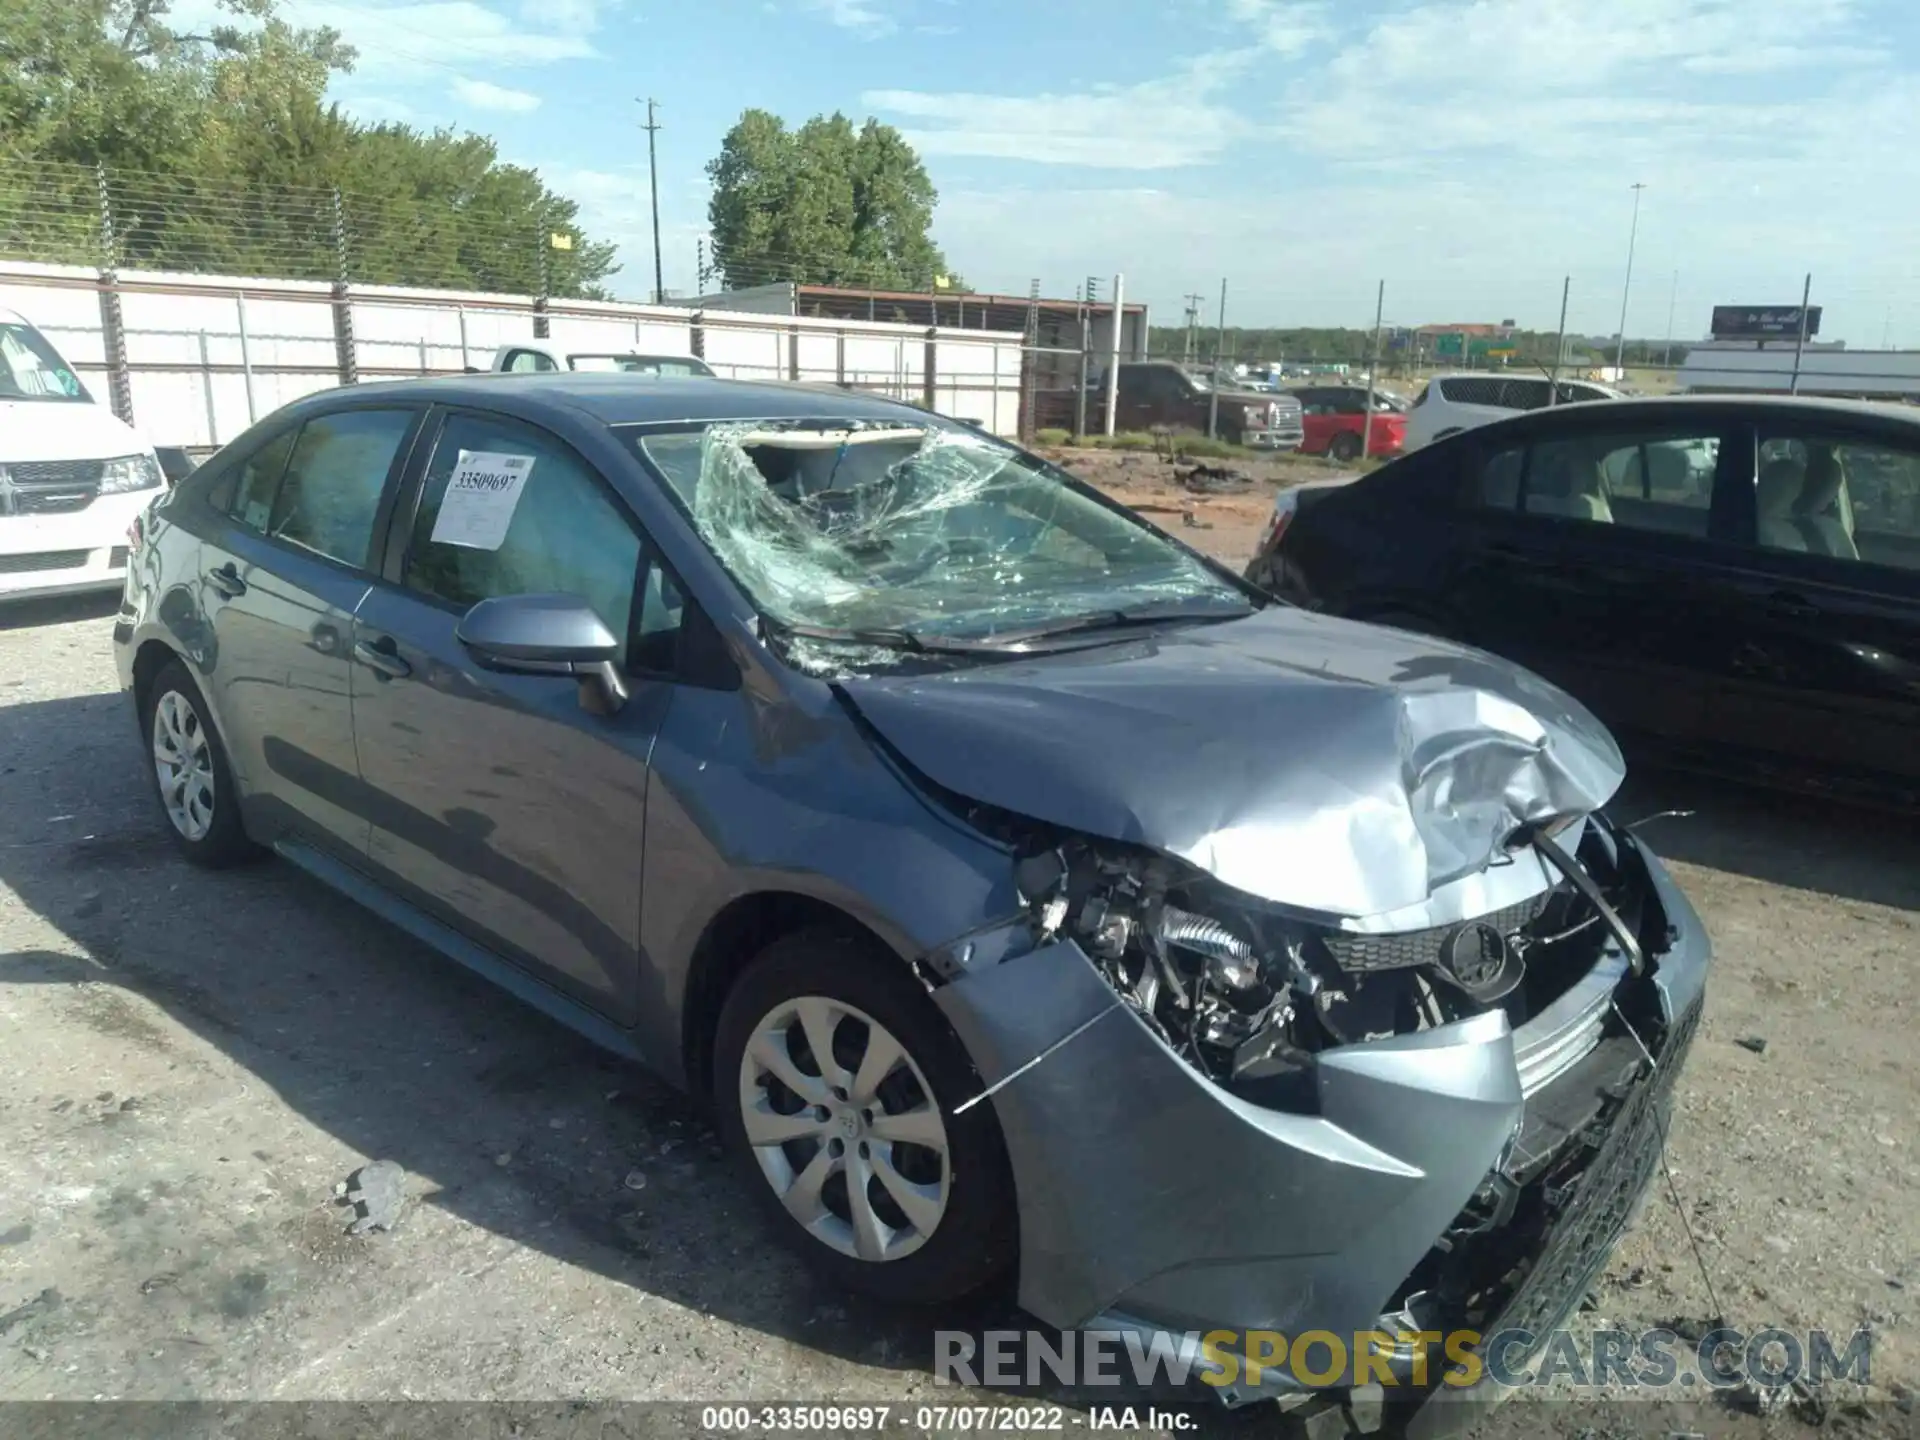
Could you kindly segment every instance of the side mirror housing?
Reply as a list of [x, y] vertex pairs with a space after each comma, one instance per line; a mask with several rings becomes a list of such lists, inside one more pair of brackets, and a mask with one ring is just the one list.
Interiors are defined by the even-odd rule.
[[[621, 643], [587, 602], [570, 594], [534, 594], [491, 598], [478, 603], [460, 620], [455, 636], [480, 667], [504, 673], [568, 676], [581, 680], [583, 702], [609, 713], [619, 710], [629, 695], [618, 665]], [[592, 705], [589, 695], [598, 696], [599, 706]]]

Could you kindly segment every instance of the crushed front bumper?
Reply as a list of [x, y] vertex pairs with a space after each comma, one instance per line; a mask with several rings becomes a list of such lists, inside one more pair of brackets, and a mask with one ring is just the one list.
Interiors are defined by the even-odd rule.
[[[1522, 1087], [1523, 1060], [1540, 1052], [1540, 1035], [1515, 1034], [1499, 1010], [1428, 1030], [1321, 1052], [1316, 1113], [1285, 1113], [1249, 1104], [1205, 1080], [1123, 1007], [1078, 946], [1067, 940], [965, 975], [934, 992], [989, 1085], [1014, 1077], [993, 1095], [1020, 1196], [1020, 1301], [1034, 1316], [1063, 1329], [1095, 1327], [1194, 1333], [1323, 1331], [1348, 1338], [1377, 1329], [1382, 1315], [1524, 1133], [1539, 1099]], [[1647, 947], [1650, 982], [1639, 982], [1657, 1062], [1607, 1114], [1605, 1135], [1569, 1202], [1537, 1238], [1532, 1266], [1512, 1289], [1499, 1322], [1545, 1332], [1568, 1313], [1609, 1254], [1652, 1170], [1656, 1121], [1698, 1014], [1711, 950], [1701, 921], [1655, 859], [1622, 831], [1612, 833], [1649, 906], [1640, 931], [1666, 940]], [[1284, 1395], [1291, 1377], [1269, 1370], [1259, 1396]], [[1600, 978], [1609, 1011], [1620, 971]]]

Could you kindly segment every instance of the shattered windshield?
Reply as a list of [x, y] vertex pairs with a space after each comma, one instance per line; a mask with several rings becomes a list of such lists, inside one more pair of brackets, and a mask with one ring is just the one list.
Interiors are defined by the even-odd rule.
[[1246, 595], [1150, 528], [1103, 505], [998, 440], [941, 427], [822, 422], [755, 422], [633, 432], [636, 448], [684, 507], [701, 537], [771, 623], [821, 639], [875, 639], [902, 649], [938, 648], [944, 642], [1002, 642], [1076, 621], [1075, 629], [1192, 613], [1200, 618], [1245, 613]]

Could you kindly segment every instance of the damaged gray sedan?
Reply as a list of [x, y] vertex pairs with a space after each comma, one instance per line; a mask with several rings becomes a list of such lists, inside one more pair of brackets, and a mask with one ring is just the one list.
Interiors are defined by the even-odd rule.
[[1670, 1089], [1700, 1010], [1709, 950], [1699, 919], [1652, 855], [1602, 811], [1623, 776], [1614, 742], [1574, 700], [1504, 662], [1437, 640], [1315, 616], [1275, 602], [1051, 466], [985, 435], [900, 404], [806, 387], [564, 374], [351, 387], [285, 407], [156, 502], [140, 525], [116, 638], [166, 823], [191, 860], [224, 865], [270, 848], [596, 1040], [707, 1098], [749, 1184], [790, 1243], [851, 1288], [936, 1305], [1010, 1277], [1025, 1308], [1057, 1327], [1304, 1332], [1549, 1329], [1575, 1304], [1623, 1228], [1657, 1161]]

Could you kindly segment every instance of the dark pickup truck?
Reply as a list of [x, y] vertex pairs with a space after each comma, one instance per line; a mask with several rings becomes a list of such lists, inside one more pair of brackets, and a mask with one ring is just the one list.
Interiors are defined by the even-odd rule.
[[[1158, 427], [1207, 433], [1215, 398], [1208, 381], [1171, 362], [1142, 361], [1122, 363], [1118, 368], [1116, 428], [1120, 432], [1149, 430]], [[1296, 449], [1304, 439], [1303, 412], [1299, 401], [1291, 395], [1228, 388], [1218, 391], [1217, 435], [1223, 440], [1251, 448], [1281, 450]], [[1103, 413], [1105, 388], [1097, 383], [1089, 400], [1089, 418]]]

